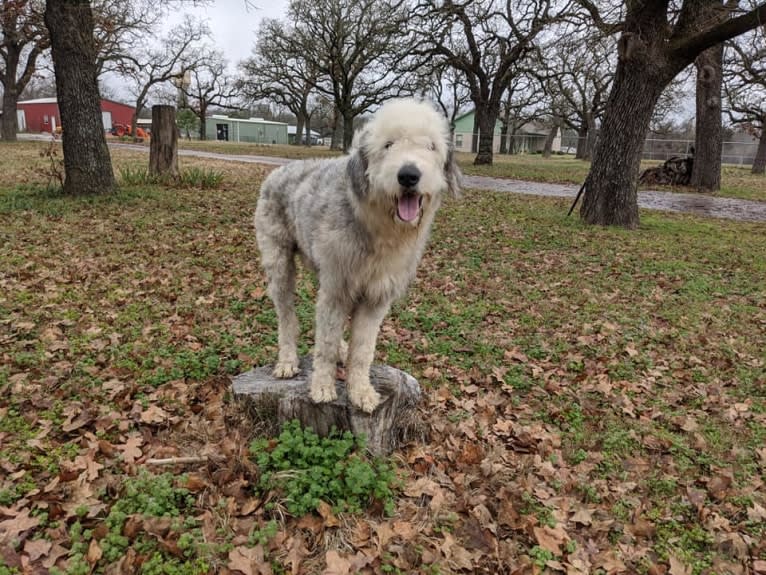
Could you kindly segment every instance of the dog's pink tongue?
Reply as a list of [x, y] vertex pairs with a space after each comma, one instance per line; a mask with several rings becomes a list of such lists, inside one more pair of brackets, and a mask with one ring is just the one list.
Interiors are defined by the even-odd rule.
[[419, 199], [417, 195], [405, 195], [399, 197], [397, 209], [398, 214], [401, 219], [408, 222], [413, 221], [418, 216], [419, 210]]

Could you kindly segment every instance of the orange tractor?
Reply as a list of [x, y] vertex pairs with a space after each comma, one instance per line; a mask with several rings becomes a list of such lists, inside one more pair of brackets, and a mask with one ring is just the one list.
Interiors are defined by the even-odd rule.
[[[120, 137], [125, 136], [132, 136], [131, 126], [129, 125], [117, 123], [112, 126], [111, 133], [112, 135]], [[148, 136], [147, 132], [141, 127], [136, 127], [136, 138], [147, 138]]]

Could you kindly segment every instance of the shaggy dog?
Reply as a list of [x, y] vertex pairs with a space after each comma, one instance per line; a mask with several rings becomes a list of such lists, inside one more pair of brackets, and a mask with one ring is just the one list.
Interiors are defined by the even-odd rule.
[[[369, 374], [379, 328], [393, 301], [403, 295], [414, 274], [424, 249], [431, 224], [445, 192], [457, 194], [459, 173], [453, 158], [447, 120], [430, 105], [410, 98], [386, 102], [357, 135], [351, 155], [329, 160], [298, 161], [275, 170], [263, 183], [255, 215], [255, 228], [263, 266], [269, 281], [269, 294], [277, 310], [279, 353], [273, 374], [279, 378], [291, 378], [299, 372], [297, 345], [299, 325], [294, 306], [295, 254], [300, 254], [308, 266], [318, 273], [319, 289], [316, 310], [314, 362], [310, 388], [311, 398], [318, 403], [336, 400], [336, 362], [345, 361], [350, 402], [367, 413], [372, 412], [381, 399], [370, 383]], [[343, 342], [344, 323], [351, 316], [350, 345]]]

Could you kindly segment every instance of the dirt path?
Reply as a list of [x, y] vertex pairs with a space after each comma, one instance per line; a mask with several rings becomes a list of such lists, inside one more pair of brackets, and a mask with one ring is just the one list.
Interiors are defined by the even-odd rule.
[[[759, 202], [740, 199], [724, 198], [696, 194], [646, 190], [641, 190], [638, 195], [639, 206], [646, 209], [685, 213], [741, 221], [766, 222], [766, 202]], [[464, 184], [465, 188], [552, 197], [574, 197], [579, 187], [575, 185], [542, 183], [482, 176], [464, 175]], [[219, 160], [276, 165], [283, 165], [295, 160], [278, 157], [222, 154], [197, 150], [179, 149], [179, 155], [201, 157]], [[128, 144], [112, 143], [111, 147], [139, 150], [148, 152], [148, 147]]]

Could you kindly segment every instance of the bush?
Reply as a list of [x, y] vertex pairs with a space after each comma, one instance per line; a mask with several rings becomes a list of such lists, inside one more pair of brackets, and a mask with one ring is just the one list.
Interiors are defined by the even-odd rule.
[[163, 185], [180, 188], [213, 189], [220, 187], [224, 179], [223, 173], [211, 168], [192, 167], [182, 171], [174, 178], [166, 178], [150, 175], [148, 168], [126, 166], [120, 169], [120, 180], [123, 185], [130, 186]]
[[310, 429], [302, 429], [298, 421], [292, 421], [285, 425], [279, 437], [275, 440], [257, 439], [250, 447], [262, 474], [257, 487], [261, 493], [276, 491], [290, 513], [298, 516], [316, 510], [323, 501], [332, 505], [335, 512], [360, 512], [374, 502], [382, 503], [385, 513], [392, 514], [394, 505], [394, 487], [397, 482], [394, 467], [388, 462], [381, 459], [370, 459], [365, 456], [365, 444], [363, 438], [355, 438], [350, 432], [340, 433], [334, 432], [325, 438], [320, 438]]

